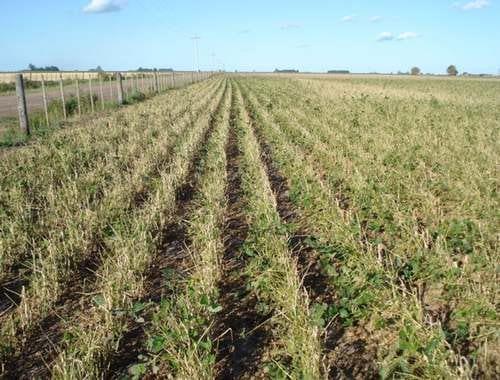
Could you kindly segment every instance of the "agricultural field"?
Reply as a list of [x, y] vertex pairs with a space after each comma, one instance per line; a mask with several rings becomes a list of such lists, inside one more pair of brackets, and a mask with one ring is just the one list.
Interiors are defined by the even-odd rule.
[[72, 379], [89, 378], [261, 379], [500, 378], [499, 271], [499, 179], [500, 80], [403, 78], [332, 76], [217, 75], [210, 79], [87, 119], [18, 147], [0, 150], [0, 377]]

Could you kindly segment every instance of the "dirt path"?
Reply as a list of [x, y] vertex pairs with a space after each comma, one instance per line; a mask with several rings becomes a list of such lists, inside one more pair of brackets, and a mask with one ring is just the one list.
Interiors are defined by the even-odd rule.
[[[17, 104], [17, 98], [15, 94], [8, 94], [4, 95], [0, 95], [0, 117], [15, 117], [18, 115]], [[26, 91], [26, 99], [29, 113], [43, 109], [43, 99], [41, 90], [36, 91]], [[116, 80], [111, 83], [107, 81], [103, 83], [103, 97], [105, 101], [114, 100], [117, 98]], [[51, 87], [47, 89], [47, 98], [48, 102], [56, 99], [60, 99], [60, 92], [59, 88]], [[76, 96], [76, 88], [74, 84], [64, 86], [64, 92], [66, 101], [72, 96]], [[190, 82], [191, 78], [185, 75], [181, 76], [175, 78], [175, 87], [181, 87]], [[136, 81], [130, 79], [123, 82], [124, 91], [130, 91], [136, 87]], [[80, 81], [80, 92], [81, 96], [90, 93], [88, 81]], [[92, 82], [92, 93], [100, 98], [101, 97], [99, 82], [96, 80]], [[153, 84], [153, 80], [148, 78], [144, 80], [144, 86], [150, 88]], [[139, 90], [141, 90], [143, 83], [139, 78], [138, 82]], [[95, 109], [99, 109], [100, 105], [98, 102]], [[171, 81], [169, 77], [168, 85], [171, 86]]]

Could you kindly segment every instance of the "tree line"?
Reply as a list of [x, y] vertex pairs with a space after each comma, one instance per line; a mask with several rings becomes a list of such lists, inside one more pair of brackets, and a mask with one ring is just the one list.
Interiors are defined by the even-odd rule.
[[[451, 65], [446, 69], [446, 73], [450, 76], [457, 76], [459, 72], [455, 65]], [[416, 67], [412, 67], [410, 73], [412, 75], [421, 75], [421, 70], [420, 68], [415, 66]]]
[[[57, 72], [62, 71], [56, 66], [37, 66], [33, 64], [30, 63], [27, 70], [23, 70], [26, 71], [49, 72]], [[175, 71], [171, 68], [162, 68], [158, 69], [154, 68], [146, 68], [140, 67], [135, 71], [142, 72], [152, 72], [156, 71], [161, 72], [170, 72]], [[87, 71], [91, 72], [103, 72], [105, 71], [99, 64], [96, 68], [92, 68]]]

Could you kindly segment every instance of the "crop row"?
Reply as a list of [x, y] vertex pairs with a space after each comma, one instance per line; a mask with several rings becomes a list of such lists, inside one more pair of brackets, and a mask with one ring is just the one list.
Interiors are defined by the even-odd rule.
[[[332, 100], [313, 95], [304, 100], [304, 91], [297, 82], [248, 81], [244, 84], [246, 97], [256, 124], [273, 147], [274, 159], [289, 180], [292, 200], [301, 210], [303, 227], [311, 234], [310, 244], [323, 253], [323, 269], [330, 277], [338, 296], [337, 304], [324, 309], [324, 315], [340, 322], [345, 329], [332, 356], [332, 367], [337, 370], [345, 362], [351, 372], [358, 363], [344, 361], [340, 355], [346, 340], [363, 340], [366, 346], [360, 354], [362, 358], [377, 358], [381, 374], [388, 376], [403, 372], [426, 377], [468, 375], [493, 372], [491, 350], [495, 333], [495, 282], [493, 273], [495, 250], [495, 198], [487, 189], [492, 189], [494, 148], [487, 136], [491, 133], [490, 114], [482, 117], [484, 129], [471, 128], [470, 124], [477, 116], [457, 105], [454, 118], [458, 124], [450, 123], [446, 109], [437, 115], [430, 112], [433, 103], [365, 96]], [[463, 153], [472, 150], [475, 156], [462, 163]], [[387, 113], [380, 117], [380, 109]]]
[[60, 131], [50, 139], [7, 154], [1, 164], [1, 285], [0, 306], [2, 370], [10, 377], [97, 378], [147, 377], [170, 378], [370, 378], [417, 377], [421, 378], [494, 377], [497, 354], [496, 280], [497, 220], [494, 131], [496, 114], [481, 96], [471, 105], [444, 85], [438, 98], [428, 98], [425, 87], [357, 81], [256, 78], [239, 76], [213, 79], [119, 111], [73, 130]]

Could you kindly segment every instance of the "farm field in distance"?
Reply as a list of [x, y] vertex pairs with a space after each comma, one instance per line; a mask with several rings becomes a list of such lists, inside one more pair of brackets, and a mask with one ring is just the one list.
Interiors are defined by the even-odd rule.
[[201, 82], [81, 122], [30, 141], [27, 145], [0, 151], [0, 378], [103, 378], [255, 379], [500, 378], [499, 273], [499, 180], [500, 80], [456, 78], [221, 74]]

